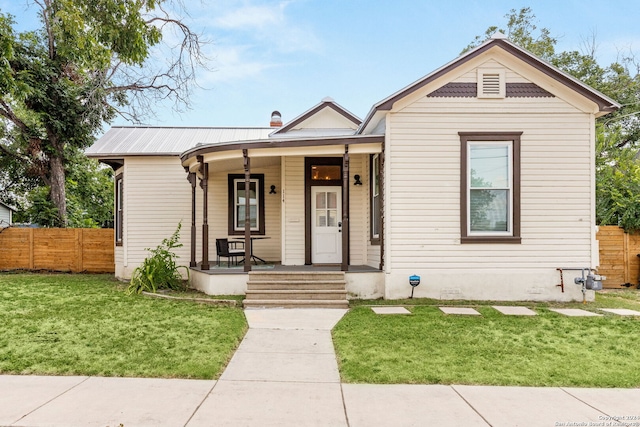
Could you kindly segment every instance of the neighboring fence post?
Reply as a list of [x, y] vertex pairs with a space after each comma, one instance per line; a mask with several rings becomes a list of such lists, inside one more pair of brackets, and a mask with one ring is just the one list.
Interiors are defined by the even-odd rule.
[[630, 255], [629, 248], [629, 234], [625, 232], [623, 235], [623, 249], [624, 257], [623, 261], [624, 271], [624, 283], [631, 283], [630, 276], [629, 259]]
[[76, 243], [75, 248], [77, 260], [76, 268], [76, 272], [81, 272], [84, 270], [83, 265], [83, 245], [84, 229], [75, 229], [75, 239]]
[[28, 232], [29, 239], [29, 243], [28, 248], [29, 246], [29, 269], [32, 270], [34, 269], [34, 230], [33, 228], [29, 228], [29, 234]]

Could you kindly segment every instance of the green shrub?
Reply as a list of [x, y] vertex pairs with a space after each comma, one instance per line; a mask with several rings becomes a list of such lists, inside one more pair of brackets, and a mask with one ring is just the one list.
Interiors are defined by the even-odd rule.
[[171, 250], [184, 246], [178, 242], [181, 223], [179, 223], [177, 229], [169, 239], [165, 238], [157, 248], [152, 250], [148, 248], [144, 249], [149, 251], [151, 255], [144, 260], [142, 264], [133, 271], [132, 277], [129, 286], [127, 290], [128, 294], [141, 293], [144, 291], [156, 293], [158, 289], [169, 289], [180, 290], [186, 288], [185, 283], [179, 271], [182, 267], [187, 273], [187, 278], [189, 275], [189, 271], [187, 267], [177, 265], [175, 260], [179, 257]]

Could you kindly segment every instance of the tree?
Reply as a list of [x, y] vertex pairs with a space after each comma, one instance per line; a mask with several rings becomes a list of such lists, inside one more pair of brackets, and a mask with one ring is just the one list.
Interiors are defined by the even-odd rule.
[[474, 41], [469, 44], [463, 51], [463, 53], [481, 44], [498, 32], [505, 34], [509, 40], [521, 47], [526, 49], [542, 59], [549, 60], [555, 56], [555, 46], [557, 43], [557, 39], [551, 36], [551, 31], [545, 28], [540, 29], [537, 35], [535, 33], [538, 28], [535, 24], [536, 19], [532, 9], [528, 7], [524, 7], [519, 10], [511, 9], [509, 13], [504, 17], [507, 18], [507, 29], [505, 30], [497, 26], [490, 26], [483, 35], [475, 37]]
[[628, 232], [640, 232], [640, 163], [638, 159], [638, 149], [626, 146], [620, 147], [619, 142], [621, 138], [609, 132], [598, 131], [597, 149], [599, 154], [596, 158], [596, 207], [597, 223], [601, 225], [619, 225]]
[[[66, 177], [68, 226], [81, 228], [108, 227], [113, 227], [114, 186], [112, 169], [100, 164], [95, 159], [90, 159], [79, 152], [68, 159]], [[57, 210], [48, 198], [49, 192], [47, 186], [38, 186], [28, 192], [26, 198], [27, 203], [19, 203], [15, 204], [21, 208], [14, 216], [16, 222], [38, 223], [40, 226], [53, 227], [57, 225]]]
[[[0, 144], [0, 157], [24, 163], [27, 175], [38, 177], [47, 189], [47, 200], [53, 208], [54, 224], [63, 227], [69, 223], [65, 179], [69, 161], [90, 145], [101, 127], [119, 115], [138, 123], [152, 111], [151, 105], [155, 99], [172, 99], [176, 110], [188, 106], [189, 95], [195, 82], [195, 71], [205, 63], [201, 51], [201, 39], [179, 18], [167, 10], [173, 5], [165, 0], [35, 0], [39, 13], [41, 28], [37, 31], [15, 33], [13, 17], [0, 13], [0, 113], [5, 131]], [[162, 33], [176, 29], [180, 41], [175, 49], [164, 49], [166, 68], [160, 70], [152, 61], [153, 49], [162, 49]]]
[[496, 26], [489, 27], [483, 36], [477, 36], [465, 51], [478, 45], [498, 31], [505, 33], [510, 40], [620, 103], [623, 107], [597, 120], [596, 133], [597, 142], [596, 153], [596, 217], [598, 225], [620, 225], [627, 231], [640, 231], [640, 165], [639, 161], [640, 137], [640, 65], [632, 52], [620, 56], [616, 62], [604, 67], [599, 64], [596, 58], [596, 45], [594, 36], [584, 44], [582, 51], [555, 52], [557, 41], [546, 28], [537, 29], [535, 16], [530, 8], [523, 8], [517, 11], [513, 8], [507, 16], [507, 31], [501, 30]]

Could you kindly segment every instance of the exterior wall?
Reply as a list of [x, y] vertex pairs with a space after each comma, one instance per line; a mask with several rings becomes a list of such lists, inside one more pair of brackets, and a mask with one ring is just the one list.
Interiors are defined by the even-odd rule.
[[8, 225], [12, 223], [12, 211], [6, 207], [4, 205], [0, 204], [0, 223], [1, 223], [3, 227]]
[[371, 244], [371, 228], [372, 216], [373, 214], [371, 208], [372, 207], [370, 199], [371, 195], [371, 171], [370, 156], [367, 156], [366, 160], [363, 166], [363, 174], [360, 175], [363, 177], [363, 186], [365, 187], [367, 195], [366, 202], [365, 220], [366, 226], [365, 232], [366, 246], [366, 261], [364, 264], [375, 268], [380, 268], [381, 248], [380, 244]]
[[[364, 165], [368, 163], [368, 155], [364, 154], [357, 154], [355, 155], [350, 155], [350, 162], [349, 166], [350, 174], [349, 184], [350, 202], [350, 214], [349, 218], [350, 230], [350, 255], [349, 259], [351, 265], [366, 265], [368, 256], [367, 249], [367, 245], [369, 240], [368, 233], [368, 225], [367, 216], [370, 204], [369, 199], [369, 192], [368, 181], [365, 177], [366, 171]], [[362, 185], [354, 185], [356, 174], [360, 175], [361, 179]]]
[[195, 270], [191, 271], [190, 283], [193, 288], [210, 295], [245, 295], [247, 288], [248, 275], [240, 272], [236, 273], [222, 274], [210, 274]]
[[116, 248], [115, 256], [116, 268], [116, 278], [129, 279], [133, 270], [147, 257], [148, 253], [145, 248], [155, 248], [162, 240], [171, 236], [180, 222], [183, 222], [179, 240], [184, 246], [175, 250], [179, 264], [188, 266], [190, 257], [191, 191], [191, 187], [186, 179], [186, 175], [178, 157], [162, 156], [126, 157], [122, 170], [124, 181], [124, 201], [123, 246]]
[[[281, 226], [280, 193], [280, 164], [263, 167], [251, 167], [251, 174], [264, 174], [265, 237], [270, 237], [267, 239], [254, 241], [254, 254], [267, 261], [279, 262], [281, 258]], [[215, 239], [229, 236], [228, 223], [229, 219], [228, 208], [229, 193], [228, 188], [228, 174], [244, 174], [244, 169], [236, 169], [220, 171], [215, 171], [217, 164], [211, 163], [209, 169], [210, 173], [208, 207], [209, 215], [210, 259], [212, 266], [215, 262], [216, 258]], [[269, 194], [270, 185], [276, 185], [277, 195]], [[242, 239], [243, 236], [236, 236]]]
[[283, 165], [284, 171], [283, 175], [281, 201], [284, 214], [283, 223], [284, 255], [282, 262], [286, 265], [304, 265], [305, 261], [305, 202], [304, 157], [298, 156], [283, 158]]
[[[565, 101], [562, 92], [555, 98], [516, 98], [494, 99], [459, 98], [427, 98], [423, 96], [393, 112], [387, 117], [387, 172], [386, 203], [387, 273], [385, 298], [407, 297], [411, 291], [407, 277], [412, 274], [422, 275], [422, 284], [415, 289], [416, 297], [512, 300], [559, 300], [582, 299], [582, 294], [571, 278], [564, 294], [557, 285], [560, 281], [557, 267], [592, 267], [594, 222], [593, 186], [593, 116]], [[460, 131], [521, 131], [521, 244], [460, 244]], [[529, 81], [517, 73], [507, 70], [507, 81]], [[474, 69], [462, 75], [458, 81], [476, 80]], [[498, 62], [488, 64], [498, 68]]]
[[[304, 172], [305, 158], [301, 156], [283, 158], [283, 209], [284, 214], [283, 221], [284, 257], [281, 262], [285, 265], [304, 265], [305, 261], [305, 179]], [[369, 189], [365, 166], [369, 162], [367, 154], [355, 154], [350, 156], [350, 177], [349, 181], [350, 201], [350, 265], [366, 265], [368, 261], [368, 221]], [[356, 186], [354, 177], [356, 174], [360, 175], [363, 185]]]
[[338, 128], [357, 129], [357, 125], [331, 108], [325, 108], [295, 126], [294, 129], [334, 129]]
[[[178, 223], [182, 221], [180, 241], [184, 246], [175, 250], [180, 265], [188, 266], [190, 258], [191, 188], [177, 157], [126, 157], [124, 166], [116, 172], [124, 177], [124, 200], [123, 245], [115, 247], [116, 278], [129, 279], [133, 270], [141, 263], [148, 254], [143, 248], [154, 248], [173, 233]], [[281, 262], [286, 265], [304, 265], [305, 241], [304, 156], [283, 157], [264, 166], [252, 167], [252, 173], [264, 174], [265, 196], [265, 232], [268, 239], [254, 241], [254, 254], [268, 261]], [[351, 200], [351, 263], [359, 265], [367, 263], [369, 189], [364, 165], [368, 163], [368, 155], [356, 154], [351, 156], [350, 192]], [[208, 202], [209, 220], [209, 259], [212, 266], [216, 261], [215, 238], [228, 237], [228, 175], [244, 173], [239, 169], [214, 163], [210, 163]], [[196, 189], [196, 261], [201, 262], [202, 191], [198, 185]], [[362, 186], [353, 186], [355, 173], [364, 178]], [[276, 185], [276, 195], [269, 194], [270, 185]]]
[[349, 299], [378, 299], [384, 297], [385, 279], [385, 275], [381, 272], [354, 272], [345, 274], [347, 297]]
[[131, 277], [126, 275], [125, 276], [124, 257], [124, 250], [122, 246], [115, 246], [114, 254], [115, 268], [115, 277], [123, 280]]

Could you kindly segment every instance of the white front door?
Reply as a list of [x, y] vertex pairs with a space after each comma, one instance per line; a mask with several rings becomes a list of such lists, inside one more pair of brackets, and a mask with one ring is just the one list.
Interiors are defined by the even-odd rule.
[[342, 242], [341, 223], [342, 219], [341, 202], [342, 197], [341, 192], [341, 187], [331, 186], [313, 186], [311, 189], [311, 202], [312, 206], [311, 213], [311, 221], [312, 231], [311, 235], [312, 253], [312, 263], [327, 264], [332, 264], [341, 263], [342, 259]]

